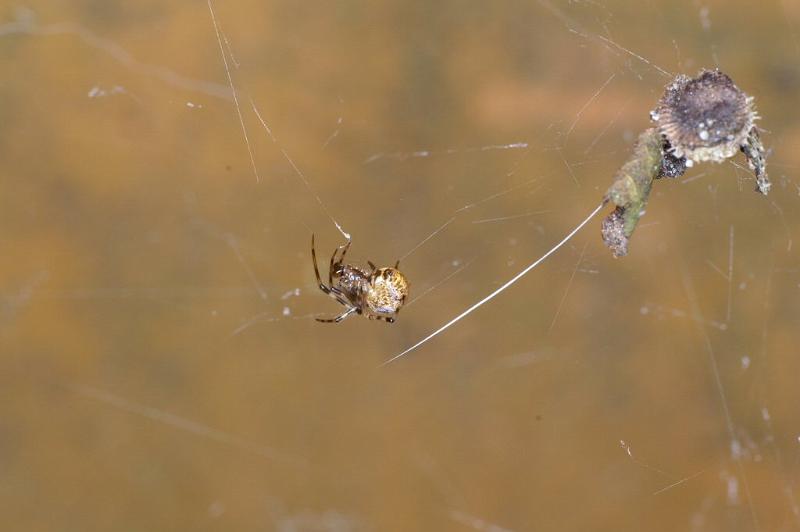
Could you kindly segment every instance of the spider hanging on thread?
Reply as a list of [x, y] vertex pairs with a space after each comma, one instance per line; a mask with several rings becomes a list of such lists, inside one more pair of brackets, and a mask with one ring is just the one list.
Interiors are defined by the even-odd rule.
[[338, 323], [353, 314], [365, 315], [368, 319], [385, 321], [392, 324], [408, 296], [408, 281], [398, 269], [399, 259], [393, 267], [378, 268], [372, 262], [367, 261], [372, 271], [368, 272], [361, 268], [344, 262], [344, 258], [351, 244], [349, 240], [335, 249], [330, 260], [327, 286], [321, 279], [316, 259], [314, 235], [312, 234], [311, 250], [314, 269], [319, 288], [347, 309], [335, 318], [327, 319], [317, 318], [317, 321], [325, 323]]

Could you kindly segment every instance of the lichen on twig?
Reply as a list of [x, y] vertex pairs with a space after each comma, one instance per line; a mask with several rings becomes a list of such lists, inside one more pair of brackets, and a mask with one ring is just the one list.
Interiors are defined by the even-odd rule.
[[613, 203], [617, 208], [602, 222], [602, 233], [604, 241], [616, 256], [624, 256], [627, 252], [628, 241], [645, 209], [654, 180], [661, 172], [663, 156], [663, 141], [659, 132], [654, 128], [650, 128], [640, 135], [632, 156], [618, 172], [612, 184], [606, 193], [603, 201]]

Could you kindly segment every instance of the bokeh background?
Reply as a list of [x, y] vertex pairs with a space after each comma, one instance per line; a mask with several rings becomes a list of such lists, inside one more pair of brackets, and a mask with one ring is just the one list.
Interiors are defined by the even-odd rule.
[[[358, 531], [411, 530], [616, 530], [780, 531], [800, 529], [800, 241], [800, 3], [732, 1], [293, 1], [215, 0], [218, 39], [207, 1], [8, 1], [0, 2], [0, 233], [0, 507], [4, 529], [21, 531], [196, 530]], [[757, 101], [774, 186], [767, 199], [758, 195], [744, 161], [695, 167], [680, 179], [659, 181], [627, 258], [614, 260], [599, 238], [599, 219], [510, 290], [419, 349], [383, 369], [377, 367], [487, 294], [551, 247], [595, 207], [671, 76], [719, 66]], [[352, 261], [389, 265], [400, 256], [415, 299], [392, 326], [355, 317], [335, 326], [313, 321], [342, 309], [316, 289], [309, 251], [313, 231], [323, 265], [342, 238], [332, 219], [353, 236]], [[223, 53], [238, 100], [241, 124], [223, 61]]]

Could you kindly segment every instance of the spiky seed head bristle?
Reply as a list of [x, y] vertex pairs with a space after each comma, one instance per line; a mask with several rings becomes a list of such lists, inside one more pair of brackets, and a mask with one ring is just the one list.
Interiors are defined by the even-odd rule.
[[651, 116], [658, 125], [659, 130], [669, 143], [675, 157], [697, 162], [711, 161], [720, 162], [736, 154], [745, 143], [757, 117], [753, 104], [753, 99], [738, 88], [729, 76], [718, 70], [702, 70], [695, 79], [681, 74], [667, 87], [661, 100]]

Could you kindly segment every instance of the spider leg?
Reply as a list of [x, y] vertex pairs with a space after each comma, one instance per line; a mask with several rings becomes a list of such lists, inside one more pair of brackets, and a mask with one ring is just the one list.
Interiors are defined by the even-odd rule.
[[375, 271], [377, 268], [373, 262], [369, 261], [367, 261], [368, 265], [370, 266], [373, 271]]
[[[315, 251], [315, 236], [312, 232], [312, 247], [311, 245], [312, 259], [316, 278], [319, 287], [323, 292], [327, 294], [331, 294], [331, 288], [325, 285], [322, 280], [319, 273]], [[332, 279], [329, 284], [333, 285]], [[330, 277], [330, 271], [329, 274]]]
[[338, 323], [342, 321], [352, 314], [358, 311], [356, 307], [349, 307], [347, 311], [336, 317], [331, 319], [326, 319], [316, 318], [316, 321], [323, 323]]
[[[334, 284], [333, 280], [333, 276], [334, 266], [337, 264], [344, 264], [344, 258], [351, 244], [349, 240], [346, 244], [339, 246], [335, 249], [330, 261], [329, 270], [329, 284], [332, 285]], [[343, 250], [341, 256], [337, 261], [336, 256], [340, 250]]]
[[340, 290], [333, 286], [327, 286], [322, 281], [318, 269], [315, 252], [314, 239], [314, 234], [312, 234], [312, 259], [314, 267], [316, 279], [317, 279], [319, 289], [326, 294], [329, 295], [335, 299], [341, 304], [349, 308], [353, 305]]
[[399, 269], [400, 259], [398, 259], [395, 264], [394, 269]]
[[329, 295], [333, 298], [339, 303], [347, 308], [350, 308], [354, 306], [353, 304], [342, 291], [335, 287], [329, 287], [325, 286], [322, 291]]

